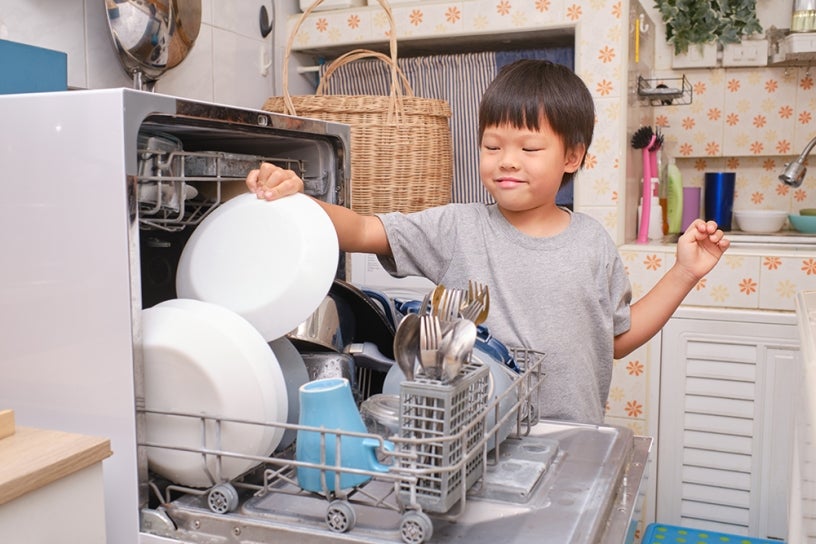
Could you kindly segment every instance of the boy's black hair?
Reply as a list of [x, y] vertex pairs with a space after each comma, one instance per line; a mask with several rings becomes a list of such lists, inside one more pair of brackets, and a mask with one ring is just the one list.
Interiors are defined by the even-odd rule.
[[[570, 68], [545, 60], [522, 59], [505, 66], [487, 89], [482, 99], [479, 112], [479, 139], [480, 143], [486, 127], [505, 125], [537, 131], [543, 118], [562, 140], [567, 150], [581, 143], [588, 149], [592, 139], [595, 121], [594, 101], [583, 81]], [[562, 186], [572, 180], [574, 173], [565, 172], [561, 182]], [[583, 167], [586, 152], [581, 163]]]

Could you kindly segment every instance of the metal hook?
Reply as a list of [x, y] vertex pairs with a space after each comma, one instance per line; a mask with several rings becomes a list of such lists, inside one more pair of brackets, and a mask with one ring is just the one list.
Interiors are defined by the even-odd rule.
[[648, 32], [650, 25], [647, 23], [645, 23], [645, 14], [641, 13], [638, 18], [639, 30], [641, 34], [644, 34]]

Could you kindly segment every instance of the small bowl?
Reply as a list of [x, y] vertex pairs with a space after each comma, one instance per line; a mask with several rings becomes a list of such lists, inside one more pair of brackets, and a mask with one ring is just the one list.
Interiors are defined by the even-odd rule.
[[752, 233], [771, 233], [779, 231], [783, 226], [788, 215], [787, 211], [765, 210], [735, 210], [734, 217], [739, 227], [743, 232]]
[[816, 234], [816, 216], [812, 215], [796, 215], [792, 214], [788, 217], [794, 229], [801, 233]]
[[800, 215], [805, 216], [816, 216], [816, 208], [802, 208], [804, 209], [800, 209]]

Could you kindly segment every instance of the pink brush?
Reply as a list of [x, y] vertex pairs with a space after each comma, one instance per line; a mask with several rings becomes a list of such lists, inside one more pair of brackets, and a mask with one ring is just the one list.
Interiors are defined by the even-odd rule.
[[652, 176], [651, 171], [651, 163], [650, 150], [653, 146], [657, 137], [650, 126], [646, 127], [642, 127], [636, 131], [632, 138], [632, 146], [636, 149], [642, 149], [643, 177], [641, 211], [640, 222], [637, 239], [638, 243], [648, 243], [648, 229], [651, 209], [651, 180]]

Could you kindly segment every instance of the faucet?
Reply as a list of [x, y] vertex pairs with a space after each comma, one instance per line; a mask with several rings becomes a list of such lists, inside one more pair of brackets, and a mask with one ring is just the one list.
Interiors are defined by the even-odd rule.
[[798, 158], [792, 162], [787, 164], [783, 173], [777, 178], [782, 182], [795, 188], [800, 186], [802, 184], [807, 168], [803, 165], [807, 157], [816, 143], [816, 137], [814, 137], [806, 146]]

